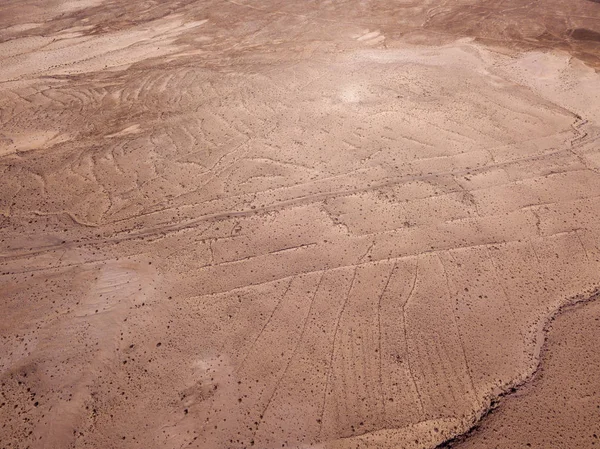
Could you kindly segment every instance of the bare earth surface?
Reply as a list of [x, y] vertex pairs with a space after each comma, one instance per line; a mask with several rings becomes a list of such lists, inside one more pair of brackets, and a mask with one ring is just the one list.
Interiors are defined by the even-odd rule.
[[[4, 0], [0, 5], [0, 448], [289, 448], [340, 449], [433, 448], [473, 428], [501, 395], [518, 387], [532, 389], [510, 396], [499, 425], [493, 412], [469, 438], [487, 438], [490, 447], [545, 447], [551, 430], [575, 449], [596, 441], [578, 416], [598, 406], [599, 360], [583, 343], [600, 338], [591, 306], [555, 322], [544, 352], [544, 327], [562, 306], [591, 297], [600, 287], [600, 43], [600, 3], [588, 0], [492, 1], [249, 1]], [[555, 424], [543, 416], [558, 399], [565, 401]], [[528, 413], [537, 424], [535, 432], [519, 426]], [[467, 438], [467, 447], [489, 447]], [[572, 366], [588, 375], [568, 376]]]
[[600, 377], [598, 370], [600, 363], [600, 331], [600, 302], [596, 296], [593, 303], [567, 310], [552, 323], [544, 349], [540, 367], [533, 381], [508, 398], [496, 409], [482, 421], [481, 425], [464, 440], [447, 446], [457, 449], [528, 448], [592, 448], [600, 446], [600, 433], [598, 423], [600, 412], [600, 392], [598, 388]]

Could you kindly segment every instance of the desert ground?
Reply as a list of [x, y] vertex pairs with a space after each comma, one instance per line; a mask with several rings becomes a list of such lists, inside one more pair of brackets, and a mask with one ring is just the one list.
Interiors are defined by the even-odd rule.
[[600, 3], [596, 0], [338, 0], [2, 0], [0, 14], [0, 449], [129, 448], [275, 449], [589, 448], [600, 445], [600, 197]]
[[562, 308], [548, 327], [546, 344], [543, 350], [540, 365], [532, 381], [496, 404], [482, 421], [465, 435], [462, 435], [442, 446], [446, 448], [480, 449], [530, 447], [535, 448], [593, 448], [600, 443], [598, 420], [600, 405], [598, 399], [598, 367], [600, 363], [600, 333], [598, 329], [600, 322], [600, 302], [597, 297], [592, 297], [593, 303], [587, 300], [573, 306]]

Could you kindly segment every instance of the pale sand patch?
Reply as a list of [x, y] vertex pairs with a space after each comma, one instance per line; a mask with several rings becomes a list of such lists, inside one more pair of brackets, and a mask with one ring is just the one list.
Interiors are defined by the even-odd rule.
[[51, 148], [53, 146], [71, 139], [71, 135], [50, 130], [37, 130], [18, 134], [0, 135], [0, 157], [10, 154], [34, 150]]
[[97, 71], [109, 68], [122, 67], [150, 58], [166, 55], [173, 52], [179, 47], [172, 44], [182, 33], [201, 25], [207, 21], [186, 21], [177, 15], [173, 15], [126, 30], [101, 35], [87, 36], [80, 36], [76, 33], [71, 37], [56, 41], [53, 37], [41, 38], [22, 38], [0, 44], [0, 54], [3, 54], [7, 46], [7, 57], [2, 57], [3, 68], [0, 80], [4, 82], [37, 75], [71, 75]]

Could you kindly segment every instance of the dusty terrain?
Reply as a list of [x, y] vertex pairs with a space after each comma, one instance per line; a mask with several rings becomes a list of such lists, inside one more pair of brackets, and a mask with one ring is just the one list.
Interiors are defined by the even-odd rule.
[[[561, 308], [592, 297], [600, 287], [600, 5], [588, 0], [493, 1], [240, 1], [4, 0], [0, 6], [0, 301], [0, 448], [315, 448], [322, 449], [433, 448], [470, 431], [460, 444], [482, 447], [475, 438], [500, 439], [499, 425], [508, 433], [500, 447], [545, 446], [545, 425], [575, 447], [588, 447], [589, 432], [580, 435], [581, 414], [598, 407], [598, 359], [582, 340], [599, 339], [587, 307], [561, 321]], [[565, 403], [553, 424], [543, 416], [562, 393]], [[531, 413], [537, 416], [535, 432], [517, 426]], [[567, 379], [572, 363], [590, 376]], [[585, 395], [573, 385], [574, 379], [586, 379]], [[498, 411], [487, 412], [508, 391]], [[544, 330], [553, 315], [557, 329]], [[504, 421], [492, 421], [501, 409]]]
[[461, 437], [444, 447], [480, 449], [515, 447], [547, 448], [552, 447], [564, 447], [591, 448], [600, 445], [600, 435], [598, 421], [600, 406], [599, 390], [600, 376], [597, 369], [600, 362], [600, 334], [598, 330], [600, 322], [600, 302], [597, 295], [592, 303], [580, 304], [576, 307], [564, 309], [548, 329], [548, 337], [542, 355], [540, 367], [536, 372], [533, 380], [506, 398], [471, 432], [465, 438]]

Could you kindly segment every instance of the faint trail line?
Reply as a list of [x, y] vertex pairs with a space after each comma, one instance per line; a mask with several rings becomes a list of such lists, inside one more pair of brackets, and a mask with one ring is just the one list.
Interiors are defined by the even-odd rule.
[[371, 244], [367, 249], [365, 253], [360, 257], [359, 258], [358, 262], [359, 264], [363, 263], [364, 259], [368, 257], [376, 243], [376, 239], [374, 238]]
[[212, 266], [217, 267], [225, 266], [251, 260], [258, 258], [276, 254], [283, 253], [290, 251], [312, 247], [317, 245], [316, 241], [311, 243], [302, 244], [290, 247], [288, 247], [261, 254], [253, 256], [249, 256], [244, 258], [228, 261], [222, 262]]
[[424, 413], [424, 408], [421, 394], [417, 383], [415, 379], [413, 370], [412, 366], [408, 343], [407, 322], [406, 307], [411, 299], [413, 295], [416, 285], [418, 277], [418, 271], [419, 259], [417, 256], [415, 264], [415, 273], [410, 291], [406, 301], [402, 306], [403, 320], [403, 328], [405, 343], [406, 356], [408, 368], [413, 385], [417, 393], [421, 415], [425, 414]]
[[[11, 260], [49, 251], [58, 248], [82, 247], [88, 245], [112, 243], [146, 238], [158, 235], [166, 235], [198, 227], [201, 223], [210, 222], [216, 222], [239, 217], [247, 217], [263, 213], [274, 212], [290, 207], [316, 203], [327, 199], [380, 189], [404, 183], [415, 181], [436, 179], [446, 176], [453, 176], [482, 173], [493, 168], [500, 168], [524, 161], [531, 161], [541, 159], [557, 153], [567, 152], [567, 150], [558, 150], [554, 152], [510, 161], [504, 163], [488, 165], [480, 168], [441, 172], [432, 174], [396, 177], [373, 183], [368, 186], [310, 194], [285, 200], [263, 207], [238, 211], [226, 211], [203, 215], [188, 221], [148, 228], [140, 231], [124, 230], [115, 231], [112, 235], [102, 239], [91, 239], [87, 241], [73, 241], [58, 245], [50, 245], [15, 255], [1, 254], [0, 259]], [[167, 212], [171, 210], [181, 208], [170, 208], [148, 213], [106, 224], [108, 226], [148, 216]], [[551, 204], [560, 204], [560, 202], [548, 202], [524, 206], [520, 209], [533, 208]], [[592, 199], [596, 197], [588, 197]]]
[[[362, 263], [329, 267], [330, 271], [377, 264], [378, 263], [414, 259], [427, 254], [435, 254], [440, 251], [451, 251], [459, 249], [488, 248], [492, 248], [501, 247], [512, 243], [519, 242], [518, 238], [517, 240], [499, 241], [492, 241], [484, 243], [446, 248], [432, 249], [419, 252], [384, 258]], [[320, 268], [310, 271], [304, 271], [300, 273], [292, 274], [278, 278], [244, 285], [227, 290], [211, 292], [187, 296], [189, 298], [200, 298], [206, 296], [220, 295], [235, 291], [276, 282], [296, 276], [299, 274], [309, 274], [321, 271], [324, 268]], [[549, 234], [547, 238], [573, 234], [574, 230], [570, 231], [563, 231], [553, 234]], [[39, 271], [44, 271], [45, 269], [22, 271], [20, 272]]]
[[323, 270], [320, 277], [313, 295], [311, 301], [308, 312], [303, 322], [302, 329], [295, 346], [282, 374], [277, 381], [272, 393], [269, 398], [259, 417], [259, 420], [253, 434], [253, 439], [255, 438], [261, 424], [264, 420], [265, 415], [274, 398], [276, 393], [278, 390], [281, 383], [287, 374], [287, 372], [295, 356], [304, 336], [310, 315], [311, 315], [315, 300], [325, 274], [326, 270]]
[[[505, 288], [505, 287], [500, 278], [498, 269], [491, 254], [490, 255], [489, 247], [486, 246], [486, 250], [488, 258], [494, 270], [494, 275], [503, 293], [507, 307], [515, 323], [517, 323], [517, 319], [509, 300], [509, 296]], [[520, 326], [518, 329], [520, 335], [523, 340], [524, 336], [522, 332]], [[574, 232], [576, 231], [571, 231]]]
[[379, 381], [381, 397], [382, 402], [384, 419], [386, 415], [386, 402], [384, 396], [383, 382], [382, 369], [382, 340], [381, 317], [381, 303], [397, 265], [397, 262], [394, 262], [387, 280], [381, 293], [378, 299], [377, 311], [378, 327], [378, 343], [379, 365]]
[[258, 335], [253, 342], [246, 355], [236, 370], [238, 373], [242, 368], [246, 360], [256, 345], [256, 344], [262, 335], [266, 328], [270, 323], [274, 315], [279, 308], [283, 302], [291, 286], [293, 281], [297, 276], [292, 276], [284, 292], [275, 307], [272, 311], [269, 317], [261, 329]]
[[227, 2], [234, 5], [251, 9], [263, 12], [269, 12], [265, 10], [266, 9], [256, 7], [251, 5], [240, 3], [233, 0], [224, 0]]
[[64, 210], [59, 211], [55, 212], [44, 212], [36, 210], [29, 211], [34, 215], [43, 217], [50, 216], [58, 216], [63, 215], [69, 218], [75, 223], [82, 226], [89, 228], [96, 228], [100, 226], [99, 224], [95, 223], [90, 223], [82, 220], [78, 218], [72, 213], [68, 211]]
[[532, 240], [530, 239], [532, 238], [528, 238], [528, 241], [531, 248], [533, 252], [535, 257], [538, 264], [539, 266], [541, 263], [541, 262], [538, 255]]
[[514, 394], [521, 388], [536, 378], [542, 367], [542, 362], [541, 357], [548, 340], [548, 335], [552, 322], [561, 315], [579, 307], [584, 306], [590, 303], [600, 300], [600, 287], [596, 286], [589, 294], [589, 296], [579, 295], [569, 298], [567, 302], [557, 308], [545, 317], [545, 323], [541, 330], [538, 331], [537, 339], [543, 339], [535, 356], [536, 362], [531, 371], [523, 378], [511, 381], [502, 386], [502, 391], [492, 398], [488, 398], [488, 404], [481, 407], [471, 419], [466, 429], [462, 432], [448, 438], [433, 449], [449, 449], [453, 447], [455, 443], [463, 442], [475, 432], [481, 421], [487, 417], [493, 410], [497, 408], [498, 399]]
[[[469, 379], [471, 388], [474, 396], [475, 402], [477, 397], [477, 390], [474, 383], [472, 371], [468, 360], [464, 346], [462, 334], [459, 327], [456, 313], [452, 304], [449, 305], [452, 310], [452, 314], [455, 327], [457, 332], [459, 345], [461, 349], [462, 354]], [[448, 295], [449, 300], [455, 299], [454, 303], [458, 308], [458, 299], [456, 295], [452, 295], [450, 288], [448, 274], [444, 263], [439, 253], [435, 253], [441, 265], [445, 279], [446, 283], [446, 287]]]
[[341, 318], [344, 312], [349, 299], [350, 294], [352, 290], [355, 280], [357, 272], [358, 266], [355, 265], [351, 282], [347, 293], [344, 300], [342, 307], [338, 316], [336, 322], [333, 339], [332, 348], [330, 355], [329, 367], [327, 374], [324, 392], [319, 421], [319, 437], [322, 431], [323, 418], [326, 404], [327, 394], [329, 386], [330, 379], [333, 369], [333, 364], [335, 353], [335, 347], [337, 340], [338, 331]]
[[586, 248], [580, 235], [579, 234], [580, 229], [575, 229], [574, 232], [580, 244], [583, 249], [586, 259], [586, 260], [590, 261], [590, 259]]

